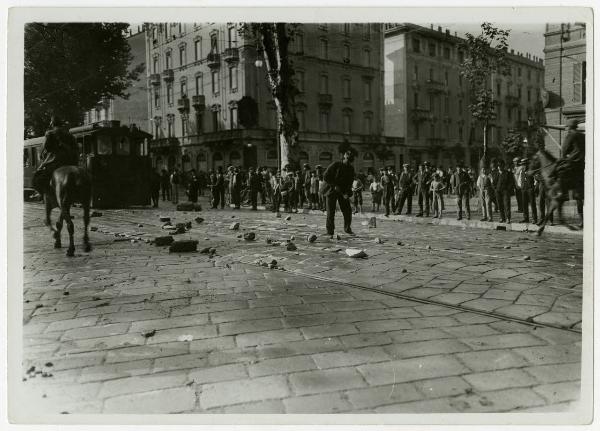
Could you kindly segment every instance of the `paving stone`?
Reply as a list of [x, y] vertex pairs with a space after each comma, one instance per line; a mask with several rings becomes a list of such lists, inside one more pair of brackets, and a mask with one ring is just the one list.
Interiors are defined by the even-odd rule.
[[512, 301], [516, 300], [520, 293], [520, 292], [512, 290], [494, 288], [489, 290], [481, 297], [487, 299], [495, 299]]
[[197, 315], [181, 316], [177, 317], [161, 318], [157, 318], [150, 320], [136, 321], [131, 324], [130, 332], [143, 332], [151, 330], [159, 330], [193, 326], [206, 325], [208, 322], [208, 314], [199, 314]]
[[547, 309], [552, 306], [556, 299], [556, 292], [552, 295], [538, 295], [528, 294], [529, 290], [527, 293], [522, 293], [517, 300], [515, 304], [518, 305], [527, 305], [532, 306], [543, 307]]
[[145, 338], [139, 334], [123, 334], [125, 335], [120, 335], [105, 337], [85, 339], [74, 340], [63, 342], [59, 352], [62, 353], [72, 353], [111, 349], [130, 346], [141, 345], [145, 343]]
[[440, 316], [444, 316], [453, 315], [459, 313], [459, 311], [455, 309], [447, 307], [430, 304], [423, 305], [417, 305], [413, 309], [423, 316], [427, 317]]
[[52, 372], [54, 375], [57, 371], [82, 368], [84, 367], [97, 365], [101, 364], [104, 360], [106, 353], [102, 352], [89, 352], [85, 353], [81, 353], [64, 356], [52, 356], [46, 357], [39, 362], [47, 363], [48, 362], [52, 363]]
[[323, 313], [327, 311], [326, 304], [316, 303], [318, 304], [307, 304], [287, 306], [282, 306], [281, 309], [285, 316], [293, 316], [319, 313]]
[[436, 328], [424, 328], [422, 329], [412, 329], [388, 332], [388, 335], [392, 338], [394, 342], [400, 343], [404, 343], [420, 341], [433, 340], [448, 338], [452, 338], [450, 334], [440, 329]]
[[287, 396], [290, 392], [285, 377], [281, 376], [269, 376], [253, 379], [242, 380], [207, 384], [202, 386], [202, 391], [200, 395], [200, 406], [205, 409], [220, 406], [224, 406], [268, 399], [282, 398]]
[[446, 293], [430, 297], [431, 300], [434, 301], [446, 304], [455, 305], [461, 304], [461, 303], [472, 300], [476, 298], [479, 298], [480, 294], [461, 293], [449, 292], [451, 293]]
[[288, 378], [295, 393], [299, 395], [338, 391], [339, 390], [356, 388], [366, 386], [365, 382], [355, 368], [336, 368], [324, 370], [310, 371], [290, 374]]
[[546, 324], [560, 327], [569, 328], [583, 319], [581, 313], [569, 313], [551, 312], [541, 314], [533, 318], [534, 323]]
[[124, 362], [144, 359], [159, 358], [165, 356], [179, 355], [188, 353], [189, 347], [187, 343], [179, 342], [174, 342], [170, 343], [164, 343], [121, 348], [108, 351], [106, 355], [106, 363], [111, 363]]
[[211, 338], [199, 340], [194, 340], [189, 343], [189, 349], [191, 353], [198, 352], [206, 352], [216, 350], [221, 350], [230, 349], [235, 347], [235, 338], [232, 336], [220, 336], [217, 338]]
[[321, 369], [350, 366], [368, 363], [372, 363], [386, 361], [391, 359], [390, 355], [384, 351], [381, 347], [367, 347], [342, 351], [338, 351], [315, 354], [312, 357], [317, 366]]
[[163, 373], [117, 379], [104, 382], [100, 391], [99, 397], [106, 398], [127, 394], [132, 394], [146, 392], [161, 389], [174, 388], [182, 385], [186, 382], [187, 376], [186, 372], [174, 372], [169, 373]]
[[424, 380], [412, 383], [426, 398], [435, 398], [446, 397], [464, 394], [468, 391], [472, 389], [472, 386], [460, 377], [444, 377], [440, 378]]
[[435, 316], [431, 317], [413, 318], [407, 319], [409, 322], [412, 328], [426, 328], [441, 327], [454, 326], [459, 324], [453, 317], [447, 316]]
[[378, 345], [383, 345], [392, 343], [392, 339], [389, 335], [385, 334], [379, 334], [375, 333], [373, 334], [360, 334], [348, 335], [339, 337], [340, 339], [347, 348], [355, 348], [371, 346]]
[[478, 391], [491, 391], [510, 388], [531, 386], [537, 383], [536, 379], [524, 371], [517, 369], [509, 369], [505, 370], [497, 370], [473, 374], [468, 374], [461, 376]]
[[348, 411], [352, 408], [349, 402], [343, 398], [340, 393], [336, 393], [332, 394], [326, 394], [310, 395], [284, 399], [283, 403], [285, 407], [286, 413], [309, 414], [330, 414]]
[[238, 380], [248, 376], [245, 366], [242, 364], [230, 364], [228, 365], [218, 366], [192, 370], [189, 374], [189, 379], [199, 384], [207, 383], [211, 383], [232, 380]]
[[491, 316], [479, 314], [471, 312], [461, 312], [453, 315], [452, 317], [459, 322], [463, 324], [482, 324], [494, 322], [498, 320], [498, 318]]
[[268, 400], [266, 401], [262, 401], [242, 404], [231, 406], [225, 406], [223, 409], [223, 413], [230, 414], [281, 414], [285, 413], [285, 408], [283, 402], [280, 400]]
[[147, 344], [152, 344], [169, 342], [180, 341], [191, 341], [195, 339], [212, 338], [217, 336], [217, 329], [215, 325], [203, 325], [201, 326], [192, 326], [158, 330], [155, 335], [147, 339]]
[[369, 301], [359, 300], [357, 301], [347, 301], [328, 303], [325, 305], [329, 310], [334, 311], [342, 311], [363, 310], [379, 309], [387, 307], [383, 303], [376, 301]]
[[461, 338], [460, 341], [468, 345], [475, 350], [486, 350], [493, 349], [510, 348], [528, 346], [533, 346], [545, 344], [545, 342], [529, 334], [521, 333], [515, 334], [507, 334], [478, 337]]
[[473, 337], [489, 335], [495, 334], [499, 334], [500, 332], [485, 324], [476, 324], [474, 325], [470, 325], [458, 326], [443, 328], [443, 330], [458, 338], [461, 337]]
[[490, 284], [477, 284], [467, 283], [463, 282], [452, 290], [452, 292], [467, 293], [478, 294], [482, 294], [486, 292], [490, 288]]
[[527, 347], [515, 349], [514, 351], [528, 360], [530, 364], [542, 365], [575, 362], [581, 362], [581, 347], [576, 345], [558, 345], [556, 346], [547, 346]]
[[283, 374], [293, 372], [316, 369], [317, 367], [314, 360], [309, 356], [295, 356], [286, 358], [270, 359], [263, 360], [257, 363], [248, 366], [248, 372], [251, 377], [256, 377], [275, 374]]
[[157, 357], [154, 362], [153, 369], [154, 373], [177, 370], [207, 367], [208, 363], [207, 353], [202, 352], [187, 354], [173, 355], [162, 357]]
[[463, 374], [469, 370], [461, 364], [455, 359], [449, 356], [438, 356], [429, 356], [422, 358], [413, 358], [381, 363], [361, 365], [358, 369], [365, 379], [371, 385], [376, 385], [389, 384], [389, 382], [406, 382], [431, 378], [442, 377]]
[[333, 323], [337, 320], [336, 316], [332, 313], [323, 314], [305, 314], [303, 315], [286, 317], [282, 319], [284, 326], [289, 327], [303, 327], [314, 326]]
[[93, 338], [106, 337], [123, 334], [129, 330], [129, 324], [125, 323], [121, 323], [119, 324], [111, 324], [99, 326], [72, 329], [65, 332], [61, 338], [63, 340], [72, 340]]
[[[489, 326], [501, 332], [506, 333], [513, 333], [524, 332], [528, 333], [534, 330], [535, 327], [525, 324], [512, 321], [502, 320], [501, 321], [497, 321], [489, 323]], [[537, 331], [535, 334], [537, 335]]]
[[185, 315], [206, 313], [222, 311], [229, 310], [234, 310], [248, 308], [248, 304], [247, 301], [231, 301], [229, 302], [222, 302], [212, 303], [196, 304], [180, 307], [174, 308], [171, 313], [171, 316], [181, 316]]
[[578, 382], [565, 382], [555, 383], [537, 386], [533, 388], [535, 392], [545, 398], [550, 403], [556, 403], [566, 401], [571, 401], [580, 399], [581, 391], [580, 383]]
[[487, 350], [472, 352], [457, 353], [456, 357], [469, 368], [476, 372], [499, 370], [510, 368], [515, 368], [522, 367], [528, 364], [527, 360], [507, 349], [502, 349], [498, 350]]
[[242, 348], [222, 350], [216, 350], [208, 353], [208, 363], [212, 366], [223, 365], [235, 363], [244, 363], [248, 364], [256, 362], [258, 358], [255, 347], [251, 347], [249, 348]]
[[552, 344], [573, 344], [582, 341], [582, 334], [551, 328], [538, 327], [534, 332], [535, 336], [542, 339], [547, 341]]
[[194, 389], [189, 387], [184, 387], [180, 388], [174, 388], [144, 393], [121, 396], [110, 398], [105, 401], [103, 413], [138, 413], [142, 411], [150, 411], [156, 414], [163, 413], [176, 413], [192, 409], [195, 405], [196, 397]]
[[510, 305], [512, 301], [495, 299], [487, 299], [482, 298], [476, 299], [470, 301], [464, 302], [461, 305], [468, 308], [481, 311], [491, 312], [501, 307], [505, 306]]
[[532, 318], [548, 310], [547, 307], [541, 306], [525, 305], [521, 305], [514, 304], [507, 306], [498, 308], [495, 312], [504, 316], [516, 318], [522, 320], [527, 320], [531, 321]]
[[495, 278], [500, 279], [508, 279], [516, 276], [520, 274], [516, 271], [509, 269], [503, 268], [505, 269], [494, 269], [484, 274], [485, 277], [493, 279]]
[[133, 376], [150, 373], [151, 367], [151, 360], [137, 360], [139, 361], [134, 361], [112, 364], [106, 364], [82, 368], [79, 381], [83, 383]]
[[385, 351], [389, 353], [394, 358], [399, 358], [422, 357], [430, 355], [454, 353], [459, 352], [469, 351], [470, 347], [456, 340], [450, 339], [441, 339], [433, 341], [424, 341], [389, 345], [384, 347]]
[[220, 336], [231, 335], [236, 335], [261, 331], [274, 330], [283, 328], [283, 323], [281, 319], [277, 318], [272, 318], [270, 319], [266, 319], [243, 321], [237, 321], [218, 324], [218, 332]]
[[560, 364], [526, 367], [523, 369], [535, 377], [540, 383], [552, 383], [568, 381], [579, 381], [581, 376], [581, 364], [577, 363], [569, 363], [565, 364]]
[[396, 383], [388, 385], [370, 388], [350, 390], [346, 391], [346, 396], [355, 408], [363, 409], [364, 408], [371, 408], [399, 402], [406, 402], [416, 400], [423, 398], [422, 394], [420, 394], [412, 383]]
[[260, 358], [272, 358], [289, 356], [301, 354], [310, 354], [338, 350], [343, 348], [343, 346], [339, 340], [335, 338], [325, 338], [323, 339], [319, 339], [291, 342], [287, 342], [261, 346], [257, 346], [257, 353]]
[[[50, 332], [67, 331], [71, 329], [87, 327], [94, 326], [98, 320], [98, 316], [88, 316], [79, 318], [62, 320], [53, 322], [49, 324], [41, 323], [46, 328], [47, 328], [45, 332], [49, 333]], [[26, 326], [32, 326], [31, 324]]]
[[[212, 323], [222, 323], [236, 321], [241, 321], [265, 319], [283, 316], [283, 314], [278, 307], [262, 307], [260, 308], [256, 308], [228, 311], [210, 313], [210, 316]], [[247, 323], [251, 325], [253, 323]]]
[[358, 332], [355, 326], [351, 324], [332, 324], [330, 325], [324, 325], [301, 328], [302, 333], [306, 339], [322, 338], [343, 335], [353, 334]]
[[241, 334], [236, 336], [236, 344], [241, 347], [264, 345], [289, 341], [297, 341], [303, 339], [302, 333], [297, 329], [280, 329], [282, 330], [267, 331]]

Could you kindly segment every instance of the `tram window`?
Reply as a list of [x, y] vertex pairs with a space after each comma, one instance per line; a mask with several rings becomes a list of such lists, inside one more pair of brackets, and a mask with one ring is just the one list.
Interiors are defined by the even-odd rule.
[[83, 145], [83, 151], [85, 155], [91, 154], [92, 150], [91, 147], [91, 143], [88, 139], [88, 141], [85, 141]]
[[37, 149], [34, 147], [32, 147], [31, 150], [31, 166], [35, 167], [36, 165], [37, 167]]
[[100, 135], [98, 136], [97, 137], [97, 153], [100, 155], [108, 155], [112, 153], [112, 145], [110, 136], [106, 136]]
[[29, 151], [27, 148], [24, 148], [24, 167], [28, 167], [30, 166]]
[[128, 137], [123, 137], [117, 142], [116, 153], [118, 155], [129, 155], [130, 153], [130, 142]]

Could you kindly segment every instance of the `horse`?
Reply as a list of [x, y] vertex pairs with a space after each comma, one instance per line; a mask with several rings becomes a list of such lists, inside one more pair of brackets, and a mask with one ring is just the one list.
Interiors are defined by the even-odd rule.
[[[87, 173], [81, 168], [71, 165], [67, 165], [55, 169], [52, 173], [47, 191], [44, 195], [44, 199], [46, 214], [45, 225], [51, 229], [55, 240], [54, 248], [61, 248], [61, 233], [64, 221], [67, 225], [67, 229], [69, 234], [69, 245], [66, 255], [73, 258], [75, 249], [74, 242], [74, 225], [70, 213], [70, 209], [73, 204], [77, 202], [81, 204], [83, 209], [84, 233], [83, 239], [85, 252], [91, 252], [91, 246], [89, 240], [88, 231], [90, 216], [91, 194], [91, 182]], [[55, 227], [51, 224], [51, 213], [53, 209], [58, 207], [60, 211], [60, 215]]]
[[[562, 210], [563, 204], [568, 199], [564, 195], [564, 188], [574, 191], [574, 197], [577, 202], [578, 213], [582, 216], [583, 211], [583, 171], [576, 170], [577, 178], [562, 178], [558, 181], [554, 172], [558, 160], [544, 149], [540, 148], [532, 159], [531, 172], [539, 171], [546, 186], [547, 193], [550, 200], [549, 208], [546, 213], [541, 215], [542, 220], [539, 228], [537, 232], [538, 236], [542, 234], [548, 221], [552, 218], [554, 211], [557, 211], [559, 224], [565, 225], [572, 230], [576, 229], [572, 226], [564, 221]], [[568, 187], [561, 187], [562, 181]]]

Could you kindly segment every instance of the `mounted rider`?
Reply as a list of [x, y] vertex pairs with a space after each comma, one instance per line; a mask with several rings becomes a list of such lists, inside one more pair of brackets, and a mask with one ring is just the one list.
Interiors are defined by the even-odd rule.
[[61, 166], [70, 165], [77, 166], [79, 161], [79, 151], [77, 142], [60, 118], [53, 116], [50, 123], [50, 128], [45, 134], [45, 141], [41, 155], [42, 161], [35, 173], [33, 177], [33, 188], [42, 196], [48, 189], [51, 176], [54, 171]]
[[579, 193], [583, 194], [583, 185], [585, 162], [585, 135], [576, 129], [579, 121], [572, 119], [567, 122], [567, 134], [561, 146], [561, 158], [557, 161], [554, 174], [560, 185], [562, 199], [568, 200], [568, 191], [572, 189]]

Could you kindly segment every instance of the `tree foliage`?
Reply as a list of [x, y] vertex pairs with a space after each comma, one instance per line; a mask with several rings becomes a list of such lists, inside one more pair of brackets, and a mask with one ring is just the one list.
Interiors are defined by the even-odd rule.
[[289, 54], [289, 46], [297, 29], [297, 24], [285, 23], [247, 23], [241, 26], [240, 31], [244, 37], [252, 40], [257, 48], [257, 52], [262, 54], [266, 68], [266, 74], [273, 99], [277, 110], [278, 126], [278, 133], [280, 148], [281, 166], [288, 164], [296, 167], [298, 159], [297, 155], [298, 131], [299, 126], [295, 109], [295, 97], [298, 92], [294, 79], [294, 70]]
[[30, 23], [25, 26], [25, 62], [24, 73], [25, 129], [26, 135], [40, 135], [45, 131], [52, 115], [57, 115], [72, 125], [78, 124], [84, 112], [91, 109], [104, 97], [128, 97], [126, 90], [144, 68], [143, 64], [129, 67], [133, 57], [125, 34], [129, 24], [121, 23]]
[[505, 136], [501, 143], [501, 147], [506, 156], [510, 158], [518, 157], [522, 157], [524, 136], [518, 132], [511, 132]]

